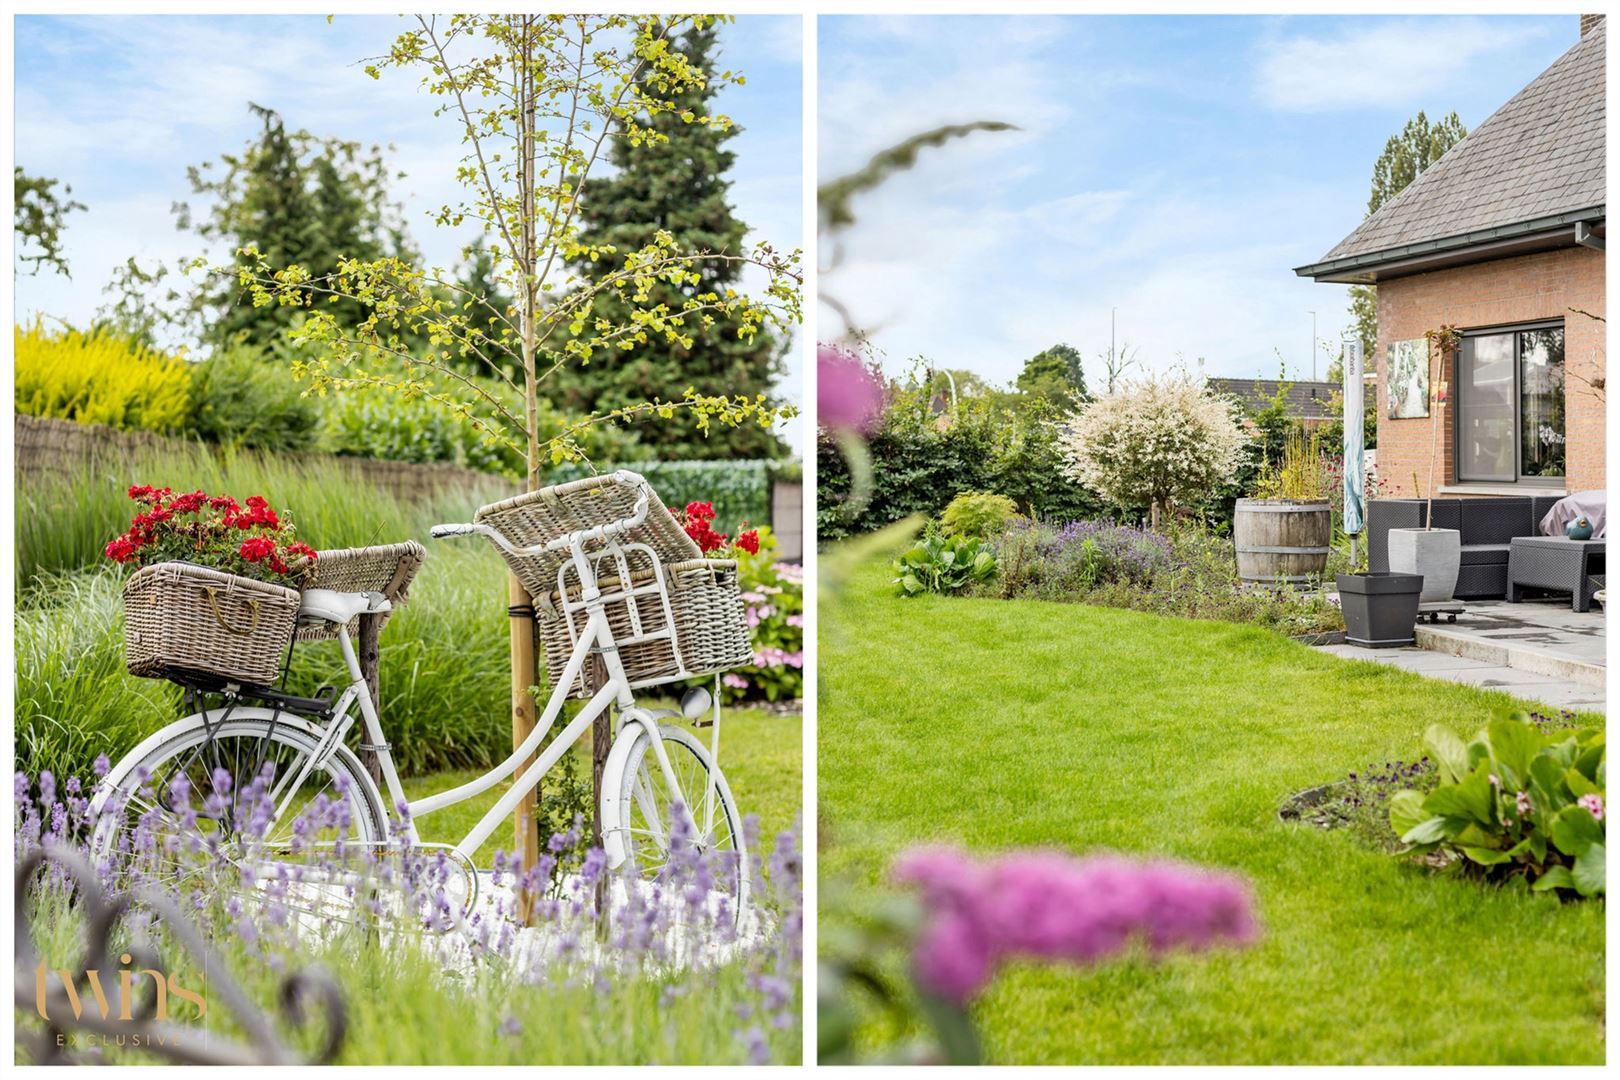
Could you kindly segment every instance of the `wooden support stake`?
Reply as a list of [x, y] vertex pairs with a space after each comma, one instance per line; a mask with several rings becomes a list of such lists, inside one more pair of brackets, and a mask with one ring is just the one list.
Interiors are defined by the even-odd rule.
[[[532, 734], [537, 723], [535, 699], [532, 689], [538, 682], [534, 612], [531, 596], [516, 575], [509, 575], [509, 613], [511, 664], [512, 731], [514, 751]], [[520, 858], [519, 874], [533, 867], [539, 860], [537, 821], [538, 785], [519, 801], [514, 814], [514, 850]], [[537, 895], [528, 890], [519, 890], [517, 915], [526, 926], [532, 921]], [[536, 758], [534, 754], [519, 763], [514, 779], [523, 775]]]
[[[382, 618], [381, 614], [367, 614], [359, 616], [358, 657], [362, 673], [378, 715], [382, 715], [380, 695], [380, 633]], [[361, 756], [362, 762], [379, 790], [385, 791], [379, 755], [374, 750], [363, 750]], [[363, 741], [369, 742], [369, 732]]]

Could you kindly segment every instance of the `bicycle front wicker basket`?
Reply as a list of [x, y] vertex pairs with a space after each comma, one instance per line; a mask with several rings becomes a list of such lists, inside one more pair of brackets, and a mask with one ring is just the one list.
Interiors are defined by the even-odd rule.
[[126, 665], [132, 675], [164, 679], [172, 674], [214, 676], [234, 683], [273, 684], [290, 641], [300, 604], [300, 593], [295, 589], [245, 578], [212, 568], [180, 562], [164, 562], [140, 569], [124, 586]]
[[[672, 626], [657, 590], [612, 598], [603, 606], [629, 680], [641, 687], [728, 670], [751, 662], [752, 654], [734, 559], [707, 559], [651, 489], [646, 520], [628, 533], [624, 541], [649, 547], [662, 565], [674, 635], [626, 644], [639, 624], [640, 635], [657, 634]], [[497, 529], [515, 545], [534, 546], [572, 532], [624, 519], [632, 513], [640, 489], [610, 475], [579, 480], [529, 493], [479, 509], [474, 520]], [[565, 604], [578, 603], [577, 584], [571, 582], [566, 598], [559, 590], [558, 574], [568, 556], [557, 553], [520, 557], [501, 552], [534, 599], [543, 649], [553, 685], [559, 680], [589, 614], [581, 609], [565, 614]], [[598, 586], [609, 597], [622, 588], [612, 560], [603, 561]], [[638, 565], [628, 574], [632, 588], [651, 583], [655, 570]], [[586, 698], [590, 693], [583, 673], [568, 690], [571, 697]]]
[[[629, 680], [635, 685], [648, 685], [727, 670], [750, 663], [752, 655], [738, 584], [736, 561], [698, 559], [663, 566], [675, 631], [674, 636], [620, 645], [619, 654]], [[561, 678], [577, 637], [585, 628], [589, 612], [579, 608], [564, 616], [561, 593], [554, 589], [535, 605], [548, 672], [553, 685]], [[603, 606], [616, 642], [634, 637], [630, 606], [634, 604], [642, 634], [660, 632], [667, 624], [661, 598], [655, 593], [645, 593]], [[570, 689], [570, 697], [586, 698], [591, 695], [583, 674]], [[599, 579], [601, 591], [612, 594], [619, 586], [617, 578]], [[648, 584], [654, 575], [649, 571], [632, 575], [632, 586]]]

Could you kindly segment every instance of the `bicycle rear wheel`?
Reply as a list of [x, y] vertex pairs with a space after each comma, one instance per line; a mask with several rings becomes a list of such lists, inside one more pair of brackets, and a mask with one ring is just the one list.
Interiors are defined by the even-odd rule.
[[200, 715], [176, 722], [113, 769], [98, 799], [100, 809], [90, 847], [97, 862], [119, 879], [157, 886], [174, 895], [206, 899], [233, 896], [276, 905], [292, 914], [324, 921], [354, 909], [356, 877], [388, 842], [388, 821], [374, 787], [353, 752], [341, 745], [317, 760], [319, 733], [303, 723], [242, 717], [204, 723]]
[[750, 888], [750, 875], [740, 813], [725, 778], [701, 742], [686, 729], [661, 725], [658, 730], [679, 790], [671, 788], [646, 729], [639, 724], [615, 741], [603, 774], [603, 837], [611, 865], [618, 865], [630, 880], [650, 885], [668, 883], [684, 877], [707, 886], [706, 911], [718, 921], [736, 923], [746, 910]]

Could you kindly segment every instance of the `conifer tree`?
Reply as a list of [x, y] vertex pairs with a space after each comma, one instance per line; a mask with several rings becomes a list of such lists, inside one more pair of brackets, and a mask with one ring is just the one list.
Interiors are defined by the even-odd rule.
[[[669, 232], [681, 249], [734, 253], [745, 252], [746, 224], [737, 217], [729, 200], [729, 172], [737, 155], [725, 147], [738, 130], [733, 126], [689, 124], [682, 114], [710, 114], [723, 79], [713, 79], [694, 89], [671, 97], [679, 108], [655, 118], [651, 126], [669, 139], [652, 143], [617, 133], [609, 150], [613, 173], [588, 180], [582, 189], [580, 246], [612, 245], [619, 253], [636, 251], [651, 242], [659, 229]], [[603, 352], [586, 364], [559, 370], [550, 389], [556, 405], [571, 413], [596, 413], [693, 387], [700, 394], [774, 397], [771, 387], [782, 373], [787, 342], [764, 326], [747, 339], [739, 339], [735, 322], [719, 316], [706, 328], [694, 328], [692, 347], [664, 340], [650, 340], [628, 353]], [[706, 435], [677, 425], [640, 423], [633, 429], [650, 454], [666, 459], [689, 457], [716, 459], [777, 456], [786, 450], [778, 436], [760, 425], [714, 426]], [[659, 281], [649, 301], [676, 310], [689, 296], [735, 288], [744, 267], [735, 261], [712, 261], [694, 265], [697, 280], [680, 286]], [[690, 28], [674, 45], [699, 71], [713, 70], [717, 39], [715, 25]], [[623, 300], [603, 299], [597, 312], [618, 321]]]

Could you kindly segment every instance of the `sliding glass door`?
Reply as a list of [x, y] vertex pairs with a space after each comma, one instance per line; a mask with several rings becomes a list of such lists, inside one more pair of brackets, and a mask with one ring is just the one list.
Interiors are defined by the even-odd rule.
[[1564, 473], [1564, 348], [1562, 326], [1540, 326], [1469, 334], [1463, 340], [1458, 377], [1456, 462], [1458, 480], [1514, 483], [1523, 480], [1561, 480]]

